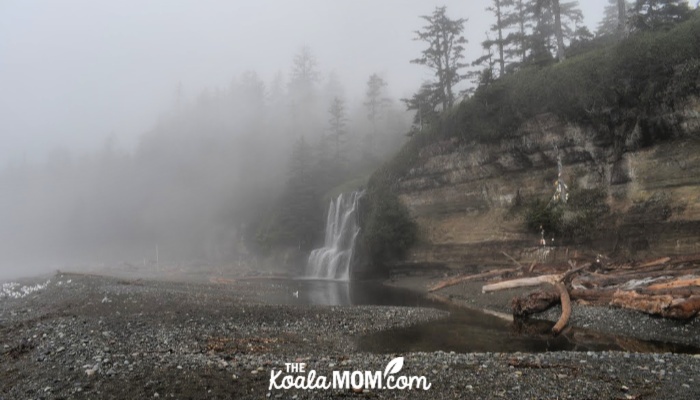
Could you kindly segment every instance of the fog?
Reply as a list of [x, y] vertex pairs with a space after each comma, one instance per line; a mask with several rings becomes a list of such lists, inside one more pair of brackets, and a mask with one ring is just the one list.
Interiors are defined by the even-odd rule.
[[[360, 0], [248, 1], [119, 1], [2, 1], [0, 5], [0, 256], [0, 279], [78, 265], [114, 263], [153, 263], [157, 253], [163, 262], [229, 262], [251, 252], [270, 215], [279, 211], [290, 181], [290, 160], [302, 137], [315, 150], [328, 134], [329, 107], [336, 97], [343, 99], [347, 130], [343, 167], [316, 189], [322, 192], [374, 166], [392, 154], [405, 139], [412, 118], [399, 99], [412, 95], [431, 72], [410, 62], [423, 49], [412, 33], [424, 25], [418, 16], [430, 14], [436, 5], [446, 5], [451, 18], [466, 18], [467, 61], [482, 55], [481, 45], [493, 17], [484, 10], [489, 1]], [[364, 105], [368, 79], [375, 73], [383, 79], [382, 98], [388, 99], [377, 122], [369, 123]], [[593, 32], [607, 0], [580, 2], [588, 26]], [[295, 73], [295, 58], [305, 51], [311, 56], [316, 76], [307, 80]]]

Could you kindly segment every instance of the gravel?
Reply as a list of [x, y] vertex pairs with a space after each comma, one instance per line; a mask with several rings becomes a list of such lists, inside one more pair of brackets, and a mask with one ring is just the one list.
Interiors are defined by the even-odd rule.
[[[427, 321], [444, 316], [445, 312], [422, 308], [366, 306], [328, 307], [265, 304], [265, 292], [271, 288], [267, 282], [232, 282], [221, 284], [150, 281], [72, 274], [57, 274], [46, 287], [20, 298], [0, 299], [0, 399], [123, 398], [205, 398], [209, 399], [250, 398], [475, 398], [700, 398], [700, 357], [691, 355], [605, 352], [510, 353], [488, 353], [466, 354], [438, 352], [425, 353], [377, 354], [357, 352], [354, 339], [361, 335]], [[400, 375], [425, 376], [431, 389], [406, 391], [378, 389], [358, 390], [269, 390], [271, 371], [285, 369], [285, 363], [306, 363], [306, 371], [315, 370], [319, 376], [331, 376], [332, 371], [383, 371], [396, 357], [405, 357]]]

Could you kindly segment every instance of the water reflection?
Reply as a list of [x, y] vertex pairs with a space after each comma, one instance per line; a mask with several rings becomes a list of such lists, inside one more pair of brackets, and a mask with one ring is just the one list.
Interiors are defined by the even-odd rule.
[[452, 309], [449, 317], [443, 319], [409, 327], [384, 331], [358, 338], [358, 346], [361, 350], [378, 353], [389, 353], [411, 351], [499, 352], [599, 351], [662, 352], [687, 353], [698, 353], [700, 349], [687, 345], [642, 340], [573, 327], [558, 336], [553, 336], [551, 332], [554, 322], [533, 319], [514, 323], [476, 311], [461, 309]]
[[350, 305], [380, 305], [436, 307], [438, 303], [425, 299], [421, 296], [408, 290], [389, 288], [377, 282], [356, 282], [302, 279], [286, 282], [290, 287], [290, 291], [293, 295], [279, 300], [285, 303], [305, 305], [345, 306]]
[[335, 282], [313, 281], [307, 281], [305, 285], [299, 290], [298, 295], [303, 303], [313, 305], [328, 305], [332, 306], [345, 305], [349, 305], [353, 304], [350, 293], [350, 282]]

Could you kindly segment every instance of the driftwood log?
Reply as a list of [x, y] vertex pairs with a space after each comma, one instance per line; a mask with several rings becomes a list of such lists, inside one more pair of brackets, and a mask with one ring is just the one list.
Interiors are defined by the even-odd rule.
[[496, 291], [510, 289], [523, 287], [538, 286], [545, 283], [551, 284], [553, 285], [565, 276], [562, 274], [552, 274], [550, 275], [542, 275], [533, 277], [513, 279], [485, 285], [482, 288], [482, 293], [486, 293]]
[[612, 305], [644, 312], [650, 314], [668, 318], [679, 319], [688, 319], [697, 315], [700, 310], [700, 296], [691, 296], [687, 299], [683, 298], [676, 298], [671, 295], [654, 295], [640, 294], [635, 291], [625, 291], [619, 290], [613, 294]]

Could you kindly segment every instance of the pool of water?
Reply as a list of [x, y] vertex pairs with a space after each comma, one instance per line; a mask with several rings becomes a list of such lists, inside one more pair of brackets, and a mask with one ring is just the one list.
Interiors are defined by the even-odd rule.
[[346, 282], [307, 280], [276, 281], [284, 295], [274, 302], [303, 305], [374, 305], [426, 307], [449, 311], [450, 315], [445, 318], [408, 327], [384, 331], [357, 338], [359, 350], [380, 353], [435, 351], [478, 352], [519, 352], [576, 351], [601, 351], [612, 350], [646, 352], [700, 353], [700, 349], [680, 344], [646, 341], [573, 327], [556, 337], [551, 334], [553, 322], [534, 319], [524, 322], [514, 323], [477, 310], [473, 310], [452, 306], [426, 298], [419, 294], [408, 290], [387, 287], [377, 282]]

